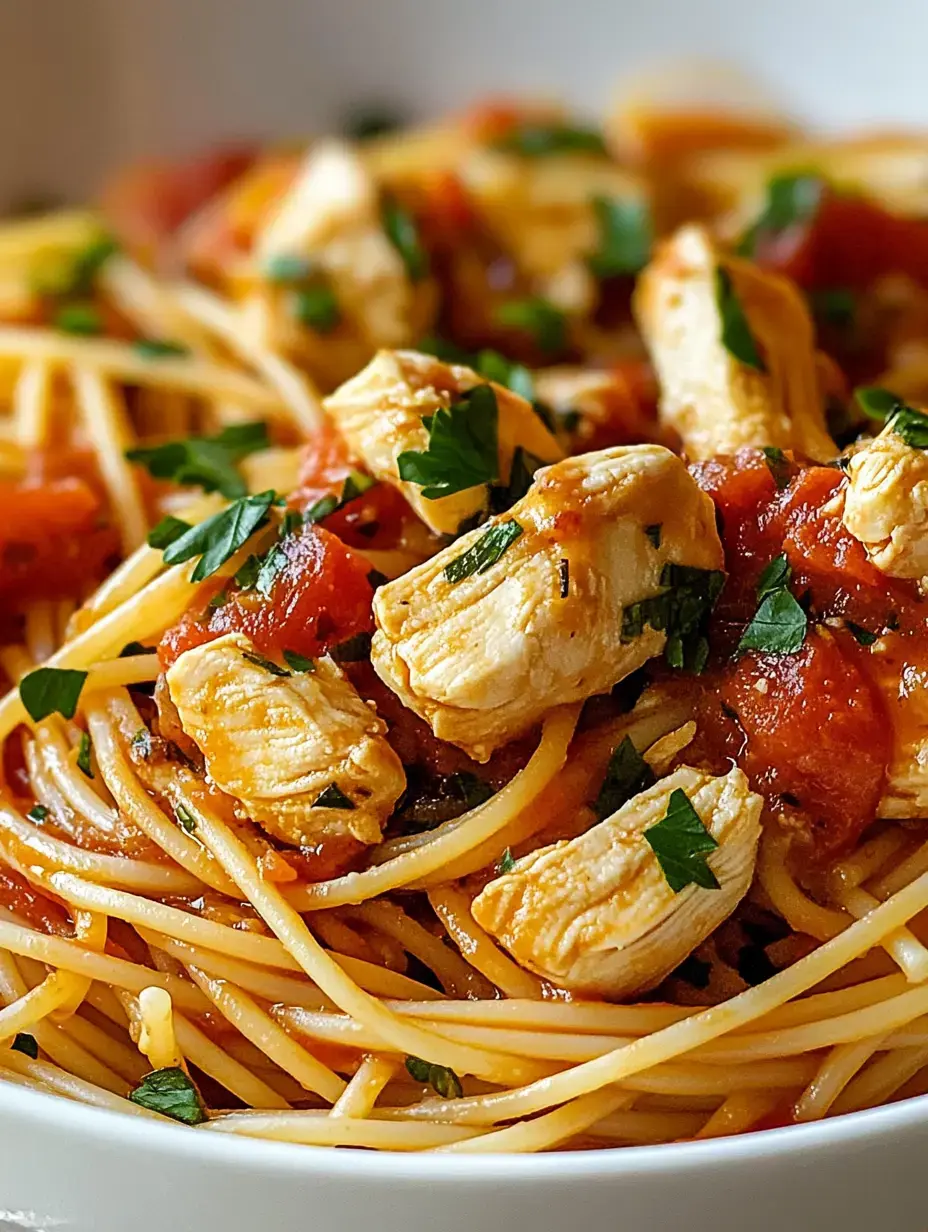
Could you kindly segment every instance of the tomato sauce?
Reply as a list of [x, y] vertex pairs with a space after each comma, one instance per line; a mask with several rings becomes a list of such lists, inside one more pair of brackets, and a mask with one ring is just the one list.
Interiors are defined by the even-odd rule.
[[325, 529], [305, 525], [298, 533], [287, 537], [280, 544], [286, 561], [271, 583], [267, 598], [254, 590], [243, 590], [234, 581], [212, 580], [202, 585], [196, 599], [178, 623], [165, 633], [158, 648], [162, 664], [167, 669], [184, 651], [234, 631], [244, 632], [262, 655], [280, 655], [285, 649], [313, 659], [357, 634], [372, 632], [372, 587], [368, 577], [370, 564]]

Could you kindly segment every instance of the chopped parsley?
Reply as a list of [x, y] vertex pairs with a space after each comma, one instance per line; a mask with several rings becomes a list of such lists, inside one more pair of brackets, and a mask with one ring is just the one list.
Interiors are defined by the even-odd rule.
[[871, 646], [878, 640], [879, 634], [873, 632], [855, 623], [845, 619], [845, 626], [854, 637], [858, 644], [865, 647]]
[[147, 727], [141, 726], [136, 732], [132, 738], [131, 743], [131, 750], [138, 756], [146, 760], [150, 757], [152, 748], [151, 733]]
[[598, 246], [588, 259], [588, 265], [595, 276], [601, 279], [637, 274], [649, 260], [653, 236], [653, 227], [648, 206], [644, 201], [616, 199], [597, 195], [592, 201], [598, 228]]
[[337, 327], [341, 319], [341, 314], [334, 290], [328, 284], [320, 282], [314, 285], [298, 289], [292, 293], [291, 306], [294, 317], [302, 324], [320, 334], [327, 334]]
[[887, 389], [875, 386], [857, 387], [854, 392], [854, 397], [859, 406], [868, 417], [882, 421], [887, 420], [895, 411], [899, 407], [904, 405], [903, 401], [898, 395]]
[[515, 865], [515, 860], [511, 853], [511, 849], [508, 846], [503, 852], [496, 865], [496, 873], [499, 875], [505, 875], [511, 873]]
[[272, 661], [256, 653], [243, 650], [242, 655], [245, 660], [277, 677], [289, 677], [291, 673]]
[[42, 822], [49, 816], [49, 809], [45, 806], [37, 803], [26, 814], [27, 818], [36, 822]]
[[718, 843], [710, 834], [684, 791], [678, 788], [671, 793], [666, 814], [660, 821], [646, 830], [643, 836], [652, 849], [671, 889], [677, 894], [690, 883], [708, 889], [719, 889], [719, 882], [707, 862], [707, 854], [718, 847]]
[[495, 393], [489, 384], [476, 386], [461, 399], [447, 409], [439, 408], [433, 416], [423, 418], [423, 423], [430, 434], [427, 449], [423, 451], [406, 450], [398, 455], [397, 463], [400, 479], [422, 486], [422, 495], [427, 499], [436, 499], [477, 486], [493, 483], [499, 478], [498, 437], [498, 407]]
[[465, 361], [487, 380], [493, 381], [508, 388], [531, 403], [535, 397], [534, 379], [529, 369], [520, 363], [510, 360], [497, 351], [487, 348], [481, 350], [471, 361]]
[[523, 528], [514, 518], [495, 524], [485, 531], [471, 547], [444, 567], [443, 573], [446, 581], [451, 584], [455, 584], [471, 576], [484, 573], [501, 558], [506, 551], [523, 533]]
[[167, 515], [158, 522], [148, 534], [147, 539], [149, 546], [162, 551], [182, 535], [191, 529], [191, 524], [171, 515]]
[[314, 261], [302, 255], [291, 253], [279, 253], [270, 257], [263, 265], [263, 274], [269, 282], [283, 284], [297, 284], [309, 280], [317, 271], [318, 267]]
[[855, 399], [867, 416], [874, 419], [881, 420], [908, 445], [913, 448], [928, 449], [928, 415], [921, 411], [908, 405], [891, 391], [878, 387], [862, 387], [855, 390]]
[[153, 339], [139, 339], [133, 344], [133, 348], [140, 357], [146, 359], [156, 359], [186, 357], [190, 354], [189, 348], [183, 344], [166, 339]]
[[77, 767], [89, 778], [94, 778], [91, 763], [91, 741], [88, 732], [81, 732], [76, 760]]
[[774, 480], [778, 490], [783, 490], [789, 485], [791, 477], [791, 463], [782, 449], [768, 446], [762, 448], [768, 468]]
[[177, 804], [174, 808], [175, 816], [179, 825], [187, 834], [192, 834], [196, 831], [197, 827], [196, 819], [186, 806], [182, 804]]
[[357, 807], [346, 794], [340, 789], [336, 783], [331, 783], [324, 789], [310, 807], [319, 808], [328, 808], [349, 811], [353, 810]]
[[88, 673], [82, 670], [41, 667], [23, 677], [19, 684], [19, 694], [25, 708], [32, 719], [37, 722], [56, 712], [68, 720], [74, 716], [80, 694]]
[[382, 225], [388, 238], [401, 257], [411, 280], [417, 283], [429, 274], [429, 257], [422, 243], [417, 224], [411, 213], [404, 208], [395, 198], [387, 196], [382, 200], [381, 213]]
[[430, 1085], [442, 1098], [461, 1098], [463, 1094], [463, 1088], [459, 1078], [454, 1071], [447, 1067], [433, 1064], [413, 1056], [407, 1056], [405, 1064], [408, 1072], [415, 1081]]
[[821, 205], [825, 184], [821, 178], [807, 172], [794, 172], [774, 176], [767, 183], [765, 204], [761, 213], [742, 238], [738, 247], [739, 254], [750, 258], [755, 256], [764, 243], [775, 239], [792, 228], [805, 225], [814, 219]]
[[534, 475], [543, 464], [542, 460], [526, 451], [521, 445], [514, 450], [508, 485], [492, 485], [490, 489], [490, 508], [495, 513], [505, 512], [528, 492], [534, 481]]
[[288, 666], [293, 672], [300, 673], [314, 673], [316, 669], [315, 661], [294, 651], [284, 649], [282, 653], [284, 659]]
[[103, 322], [99, 310], [90, 303], [73, 302], [61, 305], [54, 313], [52, 317], [52, 323], [54, 327], [63, 332], [79, 336], [94, 336], [103, 332]]
[[269, 509], [276, 498], [272, 489], [258, 494], [241, 498], [222, 511], [182, 534], [163, 551], [165, 564], [180, 564], [199, 556], [199, 560], [191, 575], [194, 582], [205, 580], [214, 573], [245, 544], [252, 534], [267, 522]]
[[721, 341], [726, 350], [739, 362], [760, 372], [765, 372], [766, 368], [743, 308], [734, 289], [730, 275], [722, 266], [717, 266], [715, 273], [716, 301], [721, 320]]
[[657, 523], [648, 525], [644, 529], [645, 534], [655, 549], [660, 549], [662, 538], [662, 524]]
[[15, 1035], [13, 1042], [11, 1046], [12, 1050], [19, 1052], [29, 1057], [34, 1060], [38, 1058], [38, 1045], [35, 1037], [30, 1034], [20, 1032]]
[[709, 651], [706, 631], [709, 618], [724, 585], [725, 573], [668, 563], [662, 569], [660, 584], [663, 589], [658, 595], [625, 607], [622, 618], [621, 640], [626, 642], [640, 636], [646, 626], [666, 633], [665, 659], [671, 667], [699, 673], [705, 668]]
[[529, 335], [540, 350], [550, 354], [562, 351], [567, 340], [567, 321], [564, 313], [549, 301], [541, 297], [529, 297], [504, 302], [498, 305], [494, 313], [494, 318], [500, 325], [521, 331]]
[[184, 1070], [179, 1067], [168, 1067], [148, 1073], [136, 1088], [130, 1092], [128, 1098], [134, 1103], [190, 1126], [201, 1124], [207, 1119], [196, 1088]]
[[562, 599], [568, 597], [570, 583], [569, 558], [561, 558], [558, 563], [559, 585], [559, 595]]
[[758, 582], [757, 593], [759, 606], [752, 620], [742, 635], [736, 651], [738, 655], [748, 651], [780, 655], [796, 653], [803, 646], [808, 626], [808, 616], [788, 588], [792, 571], [784, 554], [773, 559], [764, 570]]
[[592, 808], [600, 821], [610, 816], [635, 796], [653, 786], [656, 781], [652, 768], [644, 760], [629, 736], [626, 736], [613, 751], [600, 789]]
[[266, 423], [258, 421], [227, 426], [215, 437], [192, 437], [166, 442], [156, 446], [139, 447], [126, 451], [127, 460], [143, 465], [153, 477], [172, 481], [183, 486], [197, 485], [209, 492], [218, 491], [230, 500], [245, 496], [247, 486], [236, 468], [237, 463], [250, 454], [268, 447], [269, 441]]
[[492, 147], [502, 152], [511, 153], [530, 158], [537, 158], [566, 153], [586, 153], [605, 156], [607, 151], [602, 134], [599, 130], [588, 126], [574, 125], [556, 121], [526, 121], [514, 126], [491, 141]]
[[117, 251], [118, 246], [111, 236], [100, 235], [60, 265], [56, 264], [49, 274], [40, 273], [34, 284], [35, 293], [45, 298], [62, 299], [72, 297], [85, 297], [92, 294], [97, 276], [108, 258]]

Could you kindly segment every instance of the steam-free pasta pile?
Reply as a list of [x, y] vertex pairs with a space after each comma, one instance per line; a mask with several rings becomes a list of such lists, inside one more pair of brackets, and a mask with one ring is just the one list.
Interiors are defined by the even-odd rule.
[[0, 702], [0, 1079], [100, 1107], [230, 1133], [318, 1145], [473, 1153], [615, 1146], [715, 1137], [856, 1111], [928, 1091], [928, 623], [923, 595], [928, 568], [928, 141], [894, 134], [820, 143], [777, 118], [628, 106], [596, 128], [548, 106], [492, 101], [434, 126], [312, 141], [304, 151], [228, 151], [191, 164], [130, 169], [106, 188], [102, 209], [11, 220], [0, 232], [0, 665], [8, 690]]

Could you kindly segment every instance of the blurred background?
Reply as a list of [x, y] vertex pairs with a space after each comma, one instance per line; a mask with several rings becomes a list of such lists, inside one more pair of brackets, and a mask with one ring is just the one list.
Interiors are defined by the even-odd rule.
[[562, 96], [590, 110], [602, 109], [633, 72], [688, 56], [708, 57], [740, 66], [754, 90], [781, 101], [786, 111], [828, 127], [928, 121], [923, 55], [928, 24], [926, 0], [597, 0], [247, 0], [0, 0], [0, 203], [41, 196], [77, 196], [93, 191], [105, 173], [130, 157], [188, 152], [215, 140], [258, 137], [292, 138], [337, 125], [355, 105], [387, 104], [403, 116], [441, 112], [488, 92]]

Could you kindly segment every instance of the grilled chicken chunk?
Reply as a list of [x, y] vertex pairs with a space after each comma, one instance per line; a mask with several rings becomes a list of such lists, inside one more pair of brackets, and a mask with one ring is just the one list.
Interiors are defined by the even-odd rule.
[[[356, 456], [374, 477], [399, 488], [421, 519], [433, 532], [454, 534], [465, 521], [487, 507], [488, 493], [484, 484], [434, 499], [425, 497], [421, 486], [399, 479], [397, 457], [405, 451], [425, 451], [429, 446], [429, 431], [422, 419], [458, 401], [470, 388], [487, 383], [468, 367], [446, 364], [430, 356], [410, 351], [382, 351], [360, 372], [326, 399], [326, 410]], [[516, 449], [520, 447], [542, 463], [557, 460], [563, 455], [560, 447], [527, 400], [505, 388], [494, 384], [498, 415], [499, 474], [504, 482], [508, 479]]]
[[[617, 998], [653, 988], [730, 915], [751, 885], [760, 833], [761, 797], [750, 791], [745, 775], [737, 768], [717, 779], [683, 766], [577, 838], [544, 847], [516, 861], [512, 871], [490, 882], [471, 905], [475, 921], [500, 941], [520, 965], [565, 988]], [[682, 789], [717, 846], [706, 859], [720, 886], [711, 890], [691, 884], [674, 893], [644, 833], [664, 819], [673, 790]]]
[[376, 592], [372, 664], [405, 705], [427, 721], [435, 734], [484, 762], [496, 748], [530, 729], [553, 707], [604, 692], [666, 647], [667, 633], [649, 623], [641, 602], [663, 595], [670, 607], [692, 586], [697, 618], [712, 606], [707, 594], [720, 579], [723, 557], [711, 502], [675, 455], [659, 446], [634, 446], [573, 457], [540, 471], [532, 488], [508, 513], [465, 535], [437, 555]]
[[406, 784], [402, 765], [385, 738], [386, 726], [362, 699], [334, 662], [327, 658], [317, 659], [314, 671], [275, 675], [262, 664], [245, 635], [233, 633], [183, 652], [166, 674], [167, 687], [184, 731], [202, 752], [209, 775], [221, 789], [240, 801], [246, 816], [289, 845], [307, 846], [332, 836], [349, 836], [369, 845], [380, 840], [382, 826]]
[[348, 329], [326, 330], [326, 345], [337, 353], [338, 365], [346, 371], [356, 370], [377, 347], [407, 345], [424, 330], [435, 304], [435, 287], [429, 278], [412, 279], [402, 256], [385, 231], [379, 188], [358, 154], [345, 143], [332, 140], [315, 144], [278, 209], [255, 242], [255, 256], [260, 270], [267, 272], [276, 259], [305, 259], [310, 276], [318, 272], [334, 293], [340, 317]]
[[[829, 460], [838, 452], [826, 430], [810, 315], [798, 291], [784, 278], [733, 258], [722, 257], [703, 227], [686, 226], [666, 241], [639, 280], [634, 309], [658, 374], [661, 389], [660, 414], [680, 434], [689, 457], [697, 461], [721, 454], [732, 454], [744, 446], [788, 448], [815, 460]], [[735, 315], [742, 313], [762, 365], [761, 369], [737, 358], [722, 337]], [[729, 280], [735, 308], [726, 317], [720, 304], [720, 278]]]
[[848, 481], [843, 516], [844, 526], [863, 544], [870, 559], [877, 568], [890, 577], [922, 580], [928, 578], [928, 452], [910, 445], [889, 424], [876, 438], [861, 447], [850, 457], [847, 468]]

